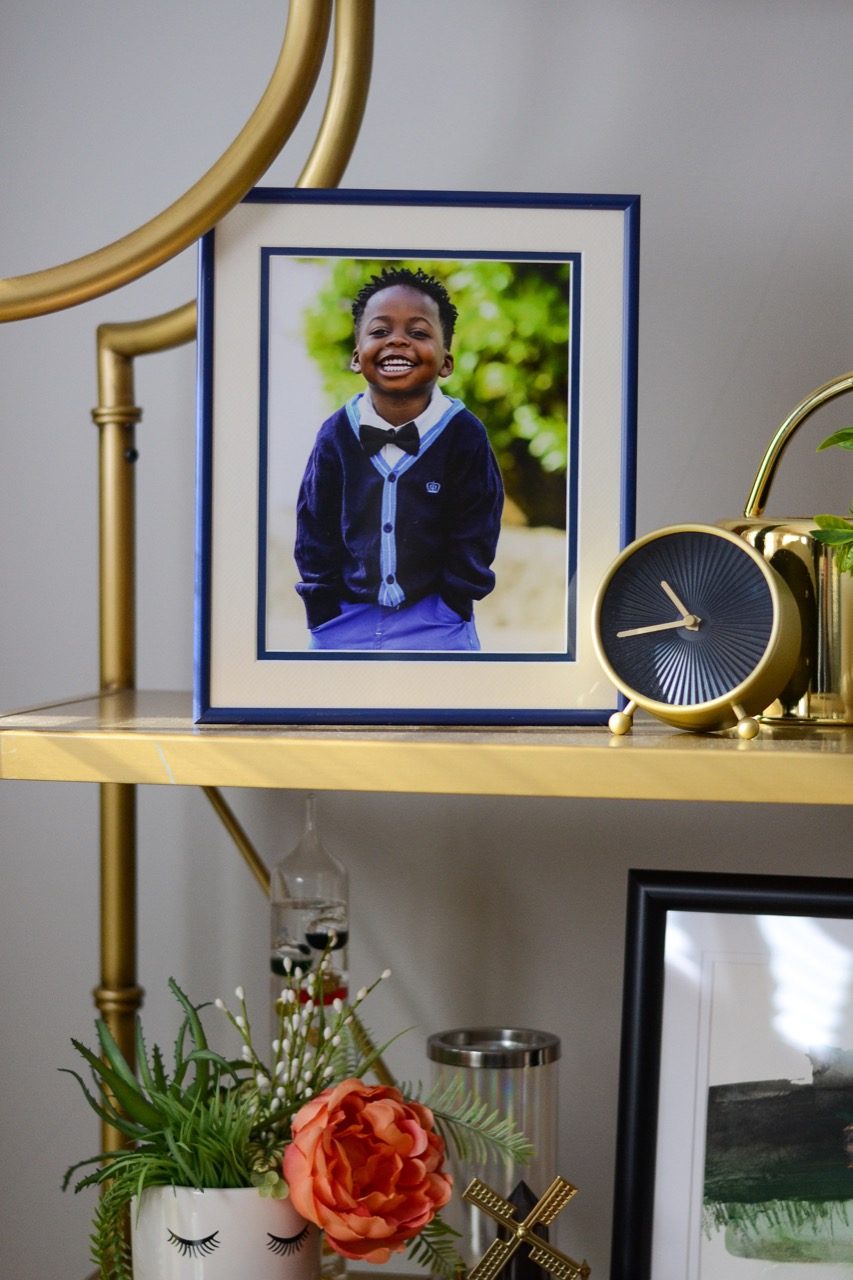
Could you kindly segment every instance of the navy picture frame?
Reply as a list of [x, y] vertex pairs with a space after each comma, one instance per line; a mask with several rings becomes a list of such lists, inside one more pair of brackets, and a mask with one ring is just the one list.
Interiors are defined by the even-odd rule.
[[[587, 621], [594, 588], [607, 563], [634, 535], [640, 200], [639, 196], [288, 189], [258, 187], [200, 242], [199, 318], [194, 716], [198, 723], [448, 725], [542, 725], [603, 724], [617, 705], [617, 696], [594, 660]], [[293, 275], [297, 263], [342, 259], [498, 259], [570, 264], [568, 451], [564, 580], [565, 637], [553, 645], [466, 654], [311, 652], [285, 628], [283, 645], [270, 622], [271, 573], [282, 557], [269, 555], [276, 509], [269, 496], [272, 478], [296, 469], [274, 464], [286, 434], [270, 393], [280, 301], [292, 286], [275, 283], [279, 266]], [[610, 409], [597, 418], [583, 398], [597, 376]], [[587, 481], [583, 466], [602, 471]]]
[[[634, 869], [629, 872], [628, 883], [614, 1197], [610, 1280], [689, 1280], [690, 1269], [662, 1219], [657, 1181], [663, 1171], [676, 1187], [674, 1198], [666, 1197], [669, 1212], [681, 1222], [697, 1207], [688, 1205], [689, 1134], [682, 1131], [674, 1136], [682, 1150], [672, 1168], [658, 1169], [659, 1130], [669, 1119], [670, 1094], [665, 1102], [660, 1097], [667, 1057], [677, 1052], [671, 1024], [664, 1044], [665, 957], [671, 913], [704, 913], [712, 917], [784, 917], [853, 922], [853, 878], [688, 872]], [[701, 1034], [695, 1018], [677, 1027], [690, 1049]], [[752, 1011], [745, 993], [740, 1025], [749, 1033]], [[768, 1276], [782, 1280], [787, 1268], [777, 1261], [768, 1262]], [[666, 1261], [653, 1248], [659, 1238]], [[815, 1280], [821, 1275], [822, 1267], [813, 1266]], [[848, 944], [853, 949], [853, 923]]]

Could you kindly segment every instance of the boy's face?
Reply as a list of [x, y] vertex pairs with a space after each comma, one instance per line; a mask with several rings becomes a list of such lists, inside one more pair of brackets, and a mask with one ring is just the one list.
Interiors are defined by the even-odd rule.
[[433, 297], [407, 285], [393, 285], [379, 291], [369, 299], [357, 330], [351, 369], [363, 376], [372, 389], [386, 396], [410, 397], [422, 393], [427, 401], [438, 378], [448, 376], [453, 370], [453, 359], [445, 345], [438, 306]]

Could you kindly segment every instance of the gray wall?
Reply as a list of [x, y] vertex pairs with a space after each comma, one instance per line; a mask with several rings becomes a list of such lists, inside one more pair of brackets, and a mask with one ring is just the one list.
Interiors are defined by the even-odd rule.
[[[759, 458], [776, 424], [808, 390], [851, 367], [850, 119], [853, 12], [846, 0], [614, 1], [608, 5], [540, 0], [378, 0], [376, 63], [364, 127], [346, 178], [346, 186], [641, 193], [643, 202], [640, 327], [638, 533], [680, 519], [714, 520], [739, 515]], [[416, 1024], [391, 1061], [404, 1079], [424, 1075], [424, 1034], [465, 1021], [523, 1021], [561, 1034], [561, 1170], [583, 1189], [567, 1215], [564, 1243], [605, 1276], [609, 1251], [625, 879], [628, 866], [845, 874], [848, 867], [850, 810], [328, 794], [318, 804], [324, 838], [352, 869], [356, 981], [389, 965], [395, 972], [369, 1018], [378, 1033]], [[286, 7], [271, 0], [151, 0], [144, 6], [95, 0], [6, 5], [0, 54], [1, 272], [11, 275], [55, 264], [117, 238], [174, 200], [219, 156], [248, 116], [276, 60]], [[2, 985], [0, 1272], [17, 1280], [85, 1274], [90, 1197], [59, 1193], [64, 1167], [94, 1150], [98, 1134], [63, 1066], [75, 1065], [69, 1036], [88, 1036], [97, 971], [97, 789], [7, 782], [0, 790], [0, 970]], [[90, 690], [96, 686], [96, 464], [94, 332], [97, 323], [151, 315], [186, 301], [194, 291], [195, 253], [104, 300], [0, 330], [0, 584], [0, 706], [12, 708]], [[165, 983], [172, 973], [200, 1000], [245, 984], [257, 1005], [265, 998], [266, 906], [199, 792], [153, 788], [140, 792], [141, 975], [151, 1033], [168, 1041], [173, 1023]], [[190, 348], [140, 362], [140, 684], [188, 689], [192, 674], [194, 355]], [[851, 413], [843, 402], [806, 427], [786, 457], [770, 509], [782, 514], [844, 509], [853, 493], [853, 470], [813, 446]], [[234, 792], [230, 798], [265, 856], [272, 862], [297, 839], [302, 800], [295, 794]], [[306, 157], [322, 107], [322, 92], [266, 181], [292, 183]]]

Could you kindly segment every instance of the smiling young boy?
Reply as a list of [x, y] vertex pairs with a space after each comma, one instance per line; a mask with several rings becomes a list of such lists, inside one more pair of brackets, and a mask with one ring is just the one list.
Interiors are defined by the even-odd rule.
[[459, 400], [442, 395], [437, 381], [453, 372], [451, 345], [457, 312], [443, 285], [422, 270], [386, 269], [366, 283], [352, 304], [356, 342], [350, 366], [368, 385], [321, 425], [302, 481], [297, 506], [296, 562], [301, 576], [296, 588], [304, 603], [313, 649], [477, 651], [480, 647], [473, 616], [473, 603], [493, 591], [495, 580], [491, 567], [496, 551], [503, 501], [502, 477], [483, 425]]

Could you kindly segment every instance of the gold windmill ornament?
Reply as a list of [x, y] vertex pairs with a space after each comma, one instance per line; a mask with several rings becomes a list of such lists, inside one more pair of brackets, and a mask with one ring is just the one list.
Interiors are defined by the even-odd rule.
[[509, 1234], [507, 1239], [496, 1239], [489, 1247], [484, 1255], [468, 1274], [468, 1280], [493, 1280], [523, 1243], [527, 1246], [529, 1260], [560, 1280], [588, 1280], [590, 1269], [586, 1262], [578, 1263], [550, 1244], [535, 1232], [536, 1226], [549, 1226], [577, 1192], [577, 1188], [558, 1175], [521, 1223], [515, 1219], [514, 1206], [478, 1179], [473, 1179], [463, 1193], [463, 1198], [493, 1218]]

